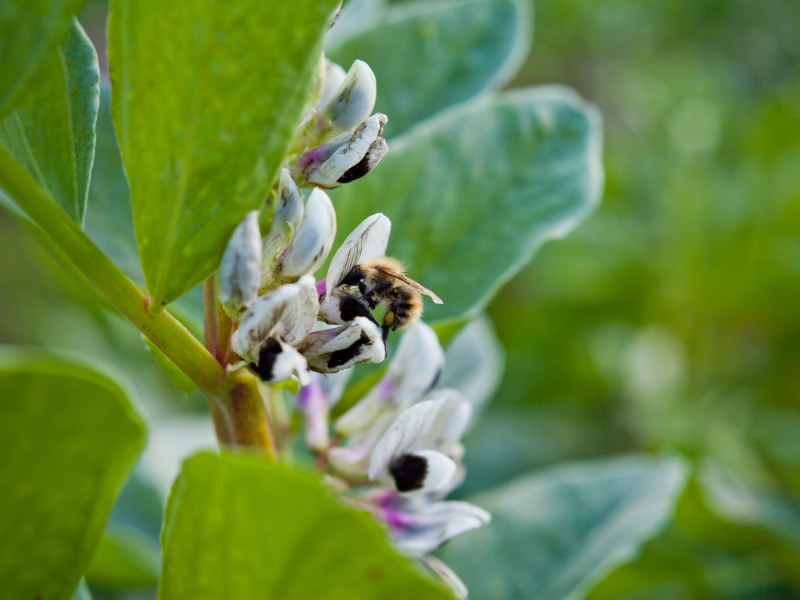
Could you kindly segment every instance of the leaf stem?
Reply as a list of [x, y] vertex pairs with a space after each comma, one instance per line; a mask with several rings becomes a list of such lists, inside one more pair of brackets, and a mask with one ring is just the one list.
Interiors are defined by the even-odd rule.
[[127, 318], [216, 403], [227, 396], [229, 387], [224, 369], [197, 339], [176, 319], [165, 310], [154, 314], [150, 309], [151, 301], [92, 241], [18, 163], [5, 147], [0, 144], [0, 185], [41, 229], [51, 237], [70, 260], [97, 289]]

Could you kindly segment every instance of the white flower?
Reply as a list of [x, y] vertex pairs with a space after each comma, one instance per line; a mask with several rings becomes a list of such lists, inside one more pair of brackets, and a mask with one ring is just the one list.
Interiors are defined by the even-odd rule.
[[235, 318], [239, 317], [246, 308], [256, 300], [260, 283], [261, 273], [262, 248], [258, 222], [258, 211], [254, 211], [247, 214], [243, 220], [237, 227], [230, 240], [223, 255], [219, 269], [218, 279], [219, 283], [219, 300], [227, 314]]
[[310, 381], [306, 359], [293, 348], [304, 339], [313, 328], [318, 312], [318, 298], [313, 277], [304, 275], [296, 284], [286, 284], [259, 298], [246, 311], [232, 339], [232, 349], [247, 361], [255, 364], [260, 377], [268, 384], [292, 377], [304, 384]]
[[357, 317], [346, 325], [330, 327], [311, 332], [298, 346], [298, 350], [305, 356], [312, 370], [324, 373], [331, 373], [349, 368], [358, 363], [381, 362], [385, 357], [385, 349], [380, 330], [375, 324], [363, 317]]
[[351, 67], [335, 92], [329, 91], [339, 76], [341, 68], [330, 67], [326, 70], [322, 93], [319, 103], [317, 122], [317, 130], [322, 132], [328, 139], [342, 132], [348, 131], [363, 121], [370, 115], [375, 103], [377, 92], [376, 80], [374, 74], [368, 64], [360, 60], [355, 60]]
[[336, 233], [336, 214], [328, 195], [320, 189], [314, 189], [309, 196], [302, 220], [280, 259], [280, 273], [282, 278], [297, 278], [303, 275], [312, 273], [324, 263], [331, 249]]
[[462, 451], [459, 440], [467, 425], [471, 414], [471, 405], [456, 395], [445, 394], [438, 398], [421, 402], [401, 413], [376, 444], [369, 458], [368, 479], [390, 485], [400, 492], [427, 493], [443, 489], [450, 484], [458, 472], [456, 461], [461, 458]]
[[271, 280], [274, 263], [281, 252], [287, 245], [297, 229], [304, 213], [304, 202], [303, 197], [296, 185], [288, 169], [281, 168], [277, 190], [277, 201], [269, 233], [264, 241], [262, 269], [265, 269], [265, 276], [269, 277], [262, 285], [268, 284]]
[[296, 180], [312, 185], [327, 188], [334, 188], [364, 176], [372, 170], [388, 151], [388, 147], [381, 135], [388, 118], [379, 112], [362, 121], [353, 131], [348, 131], [321, 145], [306, 152], [299, 157], [292, 170]]

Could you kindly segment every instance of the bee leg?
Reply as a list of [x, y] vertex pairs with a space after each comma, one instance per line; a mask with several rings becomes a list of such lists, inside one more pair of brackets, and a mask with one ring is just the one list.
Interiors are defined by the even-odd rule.
[[349, 296], [342, 300], [340, 307], [340, 314], [342, 319], [347, 322], [352, 321], [355, 317], [360, 316], [367, 318], [377, 326], [381, 326], [361, 299]]
[[392, 327], [388, 324], [384, 323], [382, 327], [381, 326], [382, 332], [382, 338], [385, 344], [386, 340], [387, 342], [389, 332], [391, 328]]
[[365, 300], [369, 302], [371, 308], [375, 308], [378, 302], [375, 298], [376, 296], [390, 287], [392, 283], [390, 282], [385, 282], [380, 284], [371, 290], [365, 293], [361, 296], [361, 300]]

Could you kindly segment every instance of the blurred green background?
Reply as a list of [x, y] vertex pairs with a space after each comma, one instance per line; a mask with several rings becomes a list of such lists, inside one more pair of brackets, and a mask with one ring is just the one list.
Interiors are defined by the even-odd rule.
[[[647, 545], [642, 556], [608, 576], [592, 593], [591, 598], [800, 598], [800, 28], [800, 3], [777, 0], [639, 1], [541, 0], [535, 6], [536, 25], [532, 53], [512, 86], [557, 82], [570, 85], [601, 108], [605, 121], [606, 186], [603, 202], [594, 215], [567, 238], [544, 246], [534, 263], [505, 287], [489, 309], [507, 358], [505, 377], [493, 404], [467, 442], [465, 495], [543, 465], [629, 452], [678, 451], [694, 460], [695, 475], [668, 530]], [[202, 397], [183, 398], [158, 370], [138, 334], [115, 316], [93, 306], [96, 298], [76, 273], [36, 241], [27, 228], [4, 211], [0, 216], [0, 342], [75, 348], [125, 368], [151, 416], [204, 406]], [[83, 20], [91, 34], [102, 35], [103, 2], [88, 5]]]

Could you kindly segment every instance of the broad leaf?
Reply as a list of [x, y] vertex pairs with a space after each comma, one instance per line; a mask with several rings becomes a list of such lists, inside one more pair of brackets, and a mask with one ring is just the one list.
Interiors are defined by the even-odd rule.
[[445, 547], [441, 557], [464, 579], [473, 600], [508, 599], [543, 600], [560, 600], [581, 598], [593, 585], [615, 567], [635, 556], [642, 544], [660, 532], [670, 517], [687, 475], [684, 463], [677, 459], [648, 460], [630, 457], [568, 466], [521, 478], [495, 490], [469, 500], [491, 511], [493, 520], [490, 525]]
[[48, 57], [68, 32], [73, 15], [78, 13], [85, 0], [4, 0], [0, 6], [0, 97], [0, 117], [12, 106], [27, 83], [31, 81], [40, 64]]
[[445, 302], [440, 307], [426, 302], [427, 321], [454, 320], [477, 313], [500, 287], [529, 261], [535, 249], [547, 239], [563, 236], [581, 221], [598, 202], [602, 178], [599, 117], [594, 109], [563, 88], [540, 88], [511, 92], [491, 101], [452, 110], [392, 141], [387, 157], [365, 179], [342, 187], [336, 198], [339, 237], [344, 237], [367, 215], [382, 211], [393, 221], [389, 252], [407, 264], [409, 276], [436, 292]]
[[96, 51], [76, 19], [62, 44], [48, 53], [30, 85], [15, 107], [0, 122], [0, 140], [20, 163], [75, 221], [82, 222], [86, 208], [88, 190], [95, 149], [95, 127], [99, 97], [99, 72]]
[[144, 425], [132, 408], [122, 389], [110, 379], [80, 364], [15, 351], [0, 354], [0, 434], [4, 455], [4, 465], [0, 472], [0, 577], [5, 598], [63, 599], [70, 596], [88, 565], [116, 495], [143, 445]]
[[135, 2], [111, 0], [109, 23], [109, 64], [112, 87], [112, 113], [130, 190], [139, 252], [146, 284], [157, 306], [173, 300], [196, 285], [216, 269], [229, 237], [244, 214], [260, 206], [275, 176], [300, 117], [320, 55], [321, 39], [336, 4], [335, 0], [301, 0], [281, 2], [211, 0], [207, 2], [142, 0]]
[[94, 586], [106, 589], [136, 589], [153, 588], [157, 587], [160, 570], [160, 554], [158, 544], [151, 538], [136, 529], [115, 523], [109, 523], [95, 552], [86, 575], [87, 580]]
[[162, 600], [190, 598], [228, 600], [232, 598], [298, 600], [325, 598], [329, 600], [411, 598], [418, 600], [451, 598], [449, 593], [412, 567], [410, 563], [391, 549], [382, 530], [368, 514], [341, 504], [316, 480], [308, 475], [268, 464], [260, 457], [200, 453], [186, 461], [169, 499], [162, 539], [164, 556], [163, 573], [159, 595]]
[[88, 586], [85, 580], [82, 578], [79, 584], [72, 595], [71, 600], [92, 600], [92, 596]]
[[378, 83], [377, 110], [388, 115], [389, 121], [385, 129], [388, 135], [395, 135], [445, 107], [467, 100], [487, 90], [495, 89], [506, 83], [516, 72], [529, 50], [531, 21], [526, 3], [518, 0], [468, 0], [442, 3], [421, 2], [401, 5], [388, 12], [378, 24], [350, 38], [329, 52], [331, 58], [346, 68], [356, 59], [366, 60], [375, 73]]

